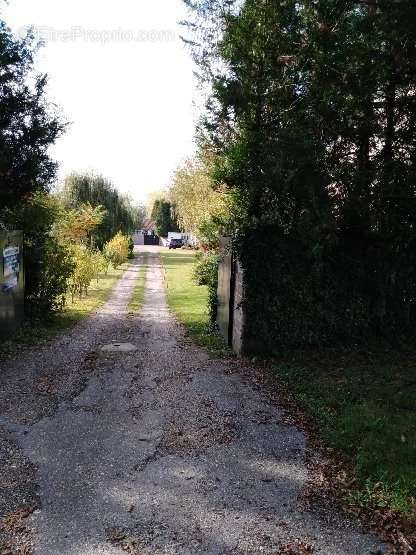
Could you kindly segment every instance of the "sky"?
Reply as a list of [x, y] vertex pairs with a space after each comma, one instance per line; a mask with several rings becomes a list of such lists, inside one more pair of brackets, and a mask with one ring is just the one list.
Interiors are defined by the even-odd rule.
[[48, 97], [60, 106], [64, 120], [71, 122], [67, 132], [52, 149], [52, 155], [60, 163], [59, 180], [72, 171], [93, 170], [109, 178], [122, 191], [130, 194], [135, 200], [144, 202], [150, 192], [166, 189], [177, 165], [194, 152], [194, 125], [197, 115], [193, 102], [197, 94], [192, 62], [189, 52], [178, 36], [182, 32], [178, 22], [187, 16], [182, 0], [11, 0], [2, 11], [2, 17], [16, 34], [24, 33], [26, 26], [31, 25], [44, 43], [36, 59], [36, 69], [49, 75]]

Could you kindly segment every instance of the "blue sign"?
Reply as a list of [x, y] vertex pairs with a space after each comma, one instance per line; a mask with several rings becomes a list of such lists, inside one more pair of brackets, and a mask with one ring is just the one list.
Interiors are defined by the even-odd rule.
[[20, 262], [19, 247], [10, 246], [3, 249], [3, 277], [5, 278], [2, 285], [2, 290], [7, 293], [11, 291], [18, 286], [20, 266]]

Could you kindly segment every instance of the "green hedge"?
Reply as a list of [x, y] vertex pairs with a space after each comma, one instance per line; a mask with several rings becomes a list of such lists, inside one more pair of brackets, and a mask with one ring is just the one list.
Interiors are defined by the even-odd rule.
[[236, 238], [235, 244], [244, 272], [245, 297], [244, 301], [245, 317], [244, 339], [248, 351], [271, 352], [285, 348], [304, 347], [310, 345], [357, 344], [370, 337], [381, 336], [407, 337], [414, 334], [416, 319], [415, 301], [416, 291], [414, 276], [407, 280], [396, 270], [396, 281], [383, 304], [384, 312], [380, 318], [381, 293], [379, 287], [379, 270], [376, 266], [377, 260], [370, 256], [352, 260], [345, 249], [312, 256], [310, 247], [295, 237], [286, 235], [277, 226], [262, 226], [245, 232]]

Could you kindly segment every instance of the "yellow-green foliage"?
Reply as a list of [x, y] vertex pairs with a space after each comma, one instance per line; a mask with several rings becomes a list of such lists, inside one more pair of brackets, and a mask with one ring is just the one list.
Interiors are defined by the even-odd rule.
[[97, 283], [98, 282], [100, 274], [102, 274], [107, 275], [109, 268], [109, 262], [105, 257], [101, 251], [97, 250], [92, 254], [94, 266], [94, 277], [97, 279]]
[[104, 255], [108, 261], [110, 261], [112, 265], [115, 269], [128, 260], [129, 250], [129, 241], [128, 237], [124, 235], [119, 231], [104, 247]]
[[55, 227], [55, 233], [63, 242], [80, 243], [84, 243], [91, 242], [91, 235], [96, 228], [101, 224], [107, 211], [101, 206], [93, 208], [88, 202], [75, 209], [69, 210], [62, 208], [60, 217]]
[[174, 181], [169, 193], [171, 199], [175, 207], [175, 211], [180, 227], [185, 230], [193, 232], [198, 238], [202, 239], [200, 231], [208, 222], [225, 220], [229, 212], [229, 199], [223, 187], [215, 187], [210, 172], [213, 161], [208, 155], [203, 153], [198, 156], [188, 160], [178, 168], [174, 176]]
[[90, 250], [85, 245], [77, 244], [72, 246], [73, 260], [75, 264], [75, 269], [69, 281], [69, 289], [72, 295], [72, 300], [77, 292], [81, 298], [83, 293], [87, 294], [87, 292], [92, 280], [97, 276], [98, 272], [96, 266], [97, 255]]
[[60, 206], [59, 216], [55, 223], [54, 234], [58, 242], [66, 247], [69, 252], [73, 267], [72, 275], [67, 280], [67, 289], [70, 293], [73, 301], [76, 294], [82, 299], [83, 294], [87, 295], [88, 290], [94, 277], [98, 281], [100, 273], [107, 273], [109, 264], [101, 252], [92, 250], [88, 245], [92, 242], [92, 234], [94, 230], [102, 221], [106, 211], [100, 206], [94, 208], [88, 203], [82, 205], [76, 209], [67, 210], [62, 206]]

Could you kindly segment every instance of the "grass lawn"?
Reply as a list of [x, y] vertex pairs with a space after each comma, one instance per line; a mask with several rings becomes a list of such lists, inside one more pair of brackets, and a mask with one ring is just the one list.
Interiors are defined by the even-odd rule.
[[230, 356], [231, 352], [225, 344], [220, 334], [211, 330], [207, 309], [208, 291], [206, 286], [197, 286], [192, 279], [192, 275], [195, 259], [195, 251], [180, 249], [176, 250], [166, 250], [161, 253], [162, 262], [165, 272], [165, 279], [167, 290], [168, 305], [178, 318], [182, 322], [196, 344], [206, 348], [214, 356]]
[[137, 280], [133, 292], [131, 299], [128, 306], [128, 311], [133, 314], [139, 312], [142, 306], [144, 298], [146, 276], [147, 268], [147, 253], [142, 253], [140, 257], [141, 261], [138, 271]]
[[414, 353], [397, 355], [391, 352], [384, 353], [350, 353], [346, 355], [298, 354], [295, 361], [285, 361], [275, 365], [276, 375], [287, 384], [288, 388], [310, 416], [317, 422], [320, 434], [326, 444], [332, 447], [353, 463], [360, 486], [351, 498], [359, 504], [385, 506], [416, 518], [416, 358]]
[[81, 298], [75, 297], [73, 304], [70, 295], [67, 295], [66, 303], [66, 307], [63, 312], [56, 315], [48, 322], [26, 322], [13, 338], [0, 342], [0, 354], [12, 354], [18, 351], [19, 347], [24, 344], [30, 345], [35, 343], [40, 340], [51, 338], [59, 332], [72, 326], [100, 307], [108, 300], [115, 285], [128, 267], [128, 263], [121, 265], [117, 270], [111, 269], [107, 275], [102, 275], [98, 283], [94, 280], [88, 291], [88, 296]]

